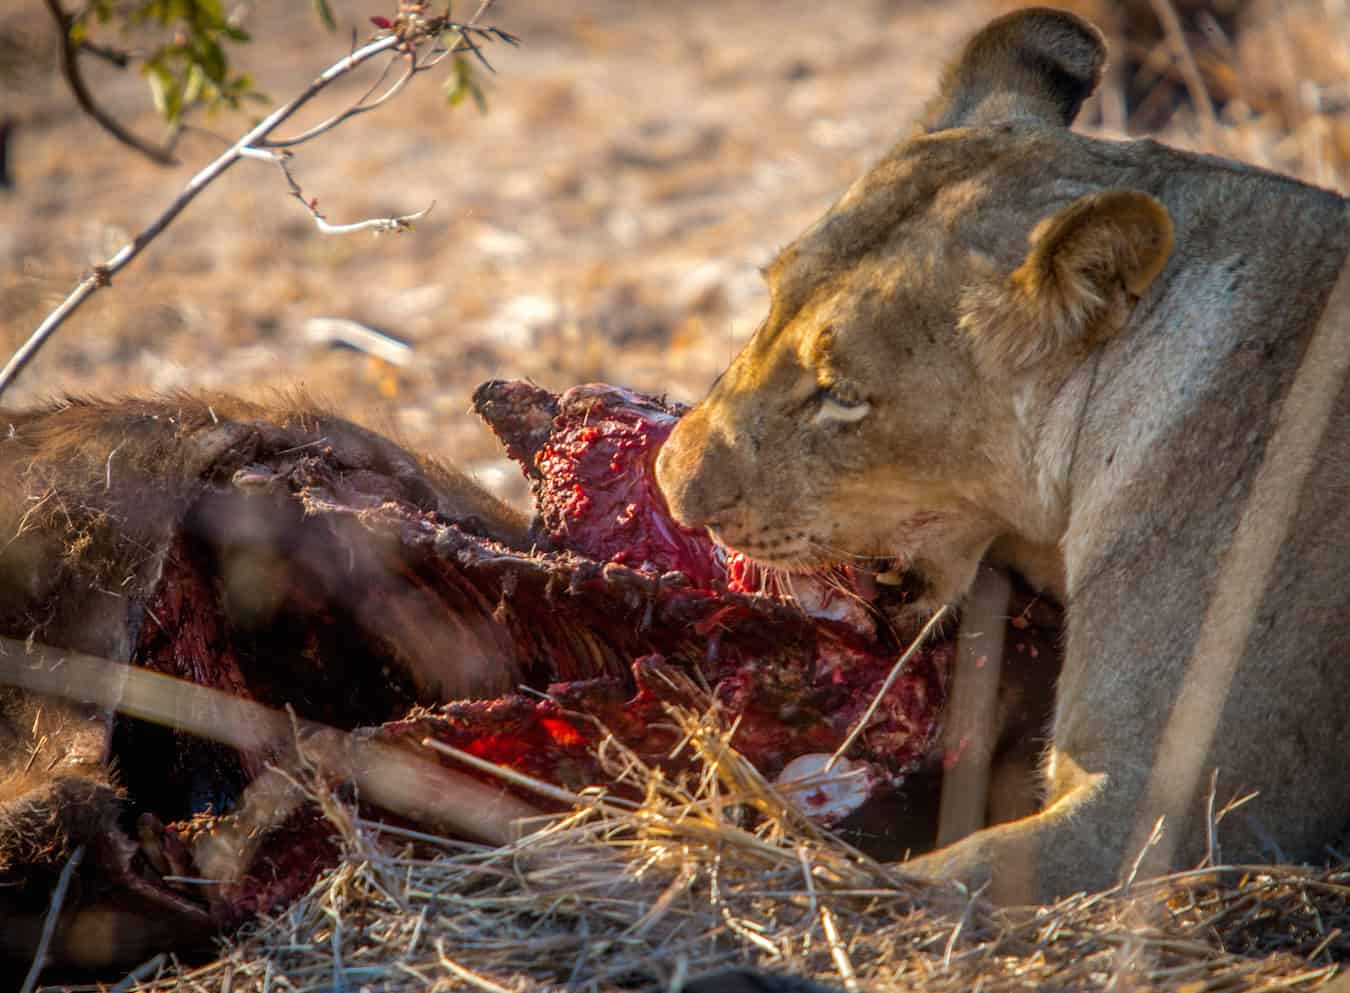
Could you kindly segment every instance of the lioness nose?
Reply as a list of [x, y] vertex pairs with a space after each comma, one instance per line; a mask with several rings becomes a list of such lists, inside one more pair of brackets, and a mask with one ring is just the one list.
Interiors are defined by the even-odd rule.
[[678, 522], [687, 527], [696, 528], [715, 524], [740, 502], [741, 491], [733, 476], [730, 453], [720, 441], [706, 437], [697, 438], [697, 425], [690, 420], [698, 415], [696, 410], [677, 426], [658, 454], [656, 465], [656, 480], [672, 514]]

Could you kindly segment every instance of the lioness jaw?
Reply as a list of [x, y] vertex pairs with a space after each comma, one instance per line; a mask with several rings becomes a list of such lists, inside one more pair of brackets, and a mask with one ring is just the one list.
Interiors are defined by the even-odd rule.
[[1224, 859], [1312, 855], [1350, 821], [1350, 771], [1341, 760], [1350, 744], [1350, 474], [1350, 341], [1347, 201], [1281, 176], [1144, 142], [1114, 143], [1076, 135], [1067, 128], [1100, 77], [1105, 51], [1098, 31], [1068, 13], [1035, 7], [993, 21], [964, 47], [911, 135], [887, 153], [766, 270], [772, 305], [756, 335], [661, 450], [657, 475], [675, 517], [768, 564], [791, 568], [850, 557], [894, 557], [918, 567], [937, 601], [959, 599], [992, 544], [1031, 551], [1012, 565], [1049, 577], [1068, 606], [1068, 637], [1038, 815], [982, 831], [910, 864], [916, 871], [987, 884], [1000, 900], [1042, 900], [1110, 884], [1130, 870], [1159, 816], [1163, 835], [1136, 867], [1143, 874], [1195, 863], [1206, 851], [1205, 794], [1213, 770], [1220, 803], [1243, 791], [1259, 795], [1215, 831]]

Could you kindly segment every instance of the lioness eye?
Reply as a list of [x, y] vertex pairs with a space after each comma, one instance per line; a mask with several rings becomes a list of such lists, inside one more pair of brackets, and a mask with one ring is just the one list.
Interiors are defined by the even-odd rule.
[[821, 395], [820, 404], [812, 419], [812, 424], [817, 425], [832, 423], [856, 423], [870, 412], [870, 404], [865, 401], [846, 401], [824, 390]]

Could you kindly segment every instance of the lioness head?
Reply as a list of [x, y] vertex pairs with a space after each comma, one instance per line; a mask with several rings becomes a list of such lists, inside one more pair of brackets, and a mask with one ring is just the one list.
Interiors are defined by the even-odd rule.
[[1098, 31], [1066, 12], [1036, 8], [999, 18], [970, 40], [915, 129], [766, 269], [770, 311], [748, 345], [672, 435], [658, 457], [658, 480], [676, 517], [765, 564], [794, 570], [858, 557], [897, 558], [926, 578], [930, 604], [961, 596], [988, 546], [1001, 534], [1053, 545], [1062, 526], [1059, 468], [1042, 451], [1037, 418], [1072, 369], [1120, 328], [1167, 261], [1173, 236], [1169, 213], [1142, 185], [1148, 181], [1115, 146], [1074, 135], [1067, 128], [1100, 77], [1105, 51]]

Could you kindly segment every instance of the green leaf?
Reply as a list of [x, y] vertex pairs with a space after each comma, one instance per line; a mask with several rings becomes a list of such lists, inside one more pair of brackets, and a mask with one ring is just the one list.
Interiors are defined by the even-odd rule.
[[147, 76], [154, 104], [158, 112], [170, 123], [176, 122], [182, 105], [182, 90], [179, 82], [168, 68], [163, 63], [162, 56], [158, 55], [151, 60], [147, 61], [143, 68]]
[[190, 0], [193, 9], [189, 19], [196, 23], [200, 23], [217, 29], [226, 23], [226, 19], [223, 7], [220, 0]]
[[186, 0], [149, 0], [132, 13], [131, 18], [134, 23], [151, 20], [167, 27], [177, 20], [185, 19], [190, 12]]
[[331, 31], [335, 30], [337, 26], [336, 21], [327, 0], [314, 0], [315, 11], [326, 28]]
[[207, 81], [200, 66], [194, 63], [189, 67], [183, 89], [182, 100], [184, 104], [190, 105], [198, 101], [207, 87]]
[[190, 44], [192, 60], [211, 81], [218, 84], [224, 80], [227, 69], [227, 61], [224, 51], [214, 39], [206, 36], [198, 35], [191, 40]]
[[474, 67], [464, 55], [456, 55], [453, 64], [452, 78], [446, 83], [446, 98], [449, 106], [454, 107], [471, 97], [480, 112], [486, 112], [487, 107], [485, 97], [476, 79]]

